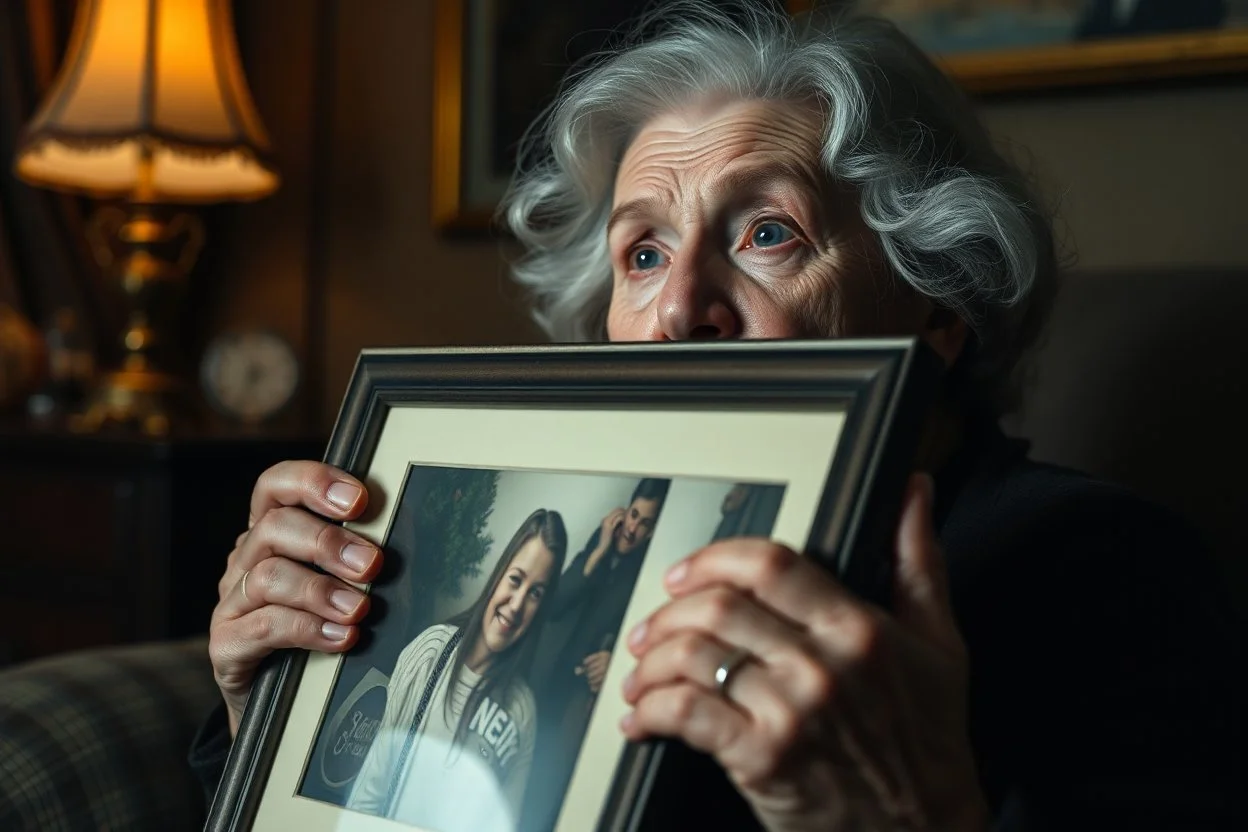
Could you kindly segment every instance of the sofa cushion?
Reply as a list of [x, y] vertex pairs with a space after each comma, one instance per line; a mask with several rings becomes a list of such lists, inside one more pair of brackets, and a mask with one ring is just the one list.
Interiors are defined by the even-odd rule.
[[100, 649], [67, 654], [0, 670], [0, 830], [165, 830], [202, 828], [205, 811], [203, 794], [186, 761], [186, 753], [197, 726], [218, 697], [207, 655], [206, 638]]

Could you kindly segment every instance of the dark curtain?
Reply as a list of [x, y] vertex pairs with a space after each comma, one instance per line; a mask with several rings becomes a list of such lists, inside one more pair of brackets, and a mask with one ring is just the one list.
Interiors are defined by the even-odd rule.
[[91, 207], [86, 201], [22, 184], [12, 171], [18, 135], [51, 84], [64, 53], [76, 5], [74, 0], [5, 0], [0, 3], [0, 303], [11, 304], [41, 328], [58, 308], [73, 308], [98, 347], [112, 347], [100, 339], [117, 330], [119, 310], [92, 258], [84, 233], [84, 216]]

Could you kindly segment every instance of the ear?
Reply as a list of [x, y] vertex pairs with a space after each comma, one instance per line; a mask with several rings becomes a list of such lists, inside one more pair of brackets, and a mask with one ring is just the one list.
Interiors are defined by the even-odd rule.
[[929, 309], [920, 335], [945, 362], [947, 367], [952, 367], [961, 354], [968, 337], [968, 328], [964, 320], [951, 310], [936, 305]]

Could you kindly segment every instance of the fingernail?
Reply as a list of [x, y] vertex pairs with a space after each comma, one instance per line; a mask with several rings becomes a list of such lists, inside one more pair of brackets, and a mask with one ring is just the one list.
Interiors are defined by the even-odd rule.
[[356, 572], [363, 573], [370, 566], [374, 556], [374, 549], [366, 545], [355, 543], [350, 543], [343, 548], [340, 559]]
[[326, 496], [327, 500], [340, 509], [345, 511], [351, 509], [357, 502], [361, 494], [361, 490], [358, 486], [344, 482], [336, 482], [327, 489]]
[[633, 647], [638, 647], [644, 642], [649, 622], [643, 621], [635, 626], [630, 633], [628, 640], [629, 645]]
[[332, 622], [325, 621], [322, 625], [322, 633], [326, 639], [334, 641], [344, 641], [350, 632], [346, 626]]
[[629, 672], [623, 681], [622, 686], [623, 693], [626, 698], [631, 697], [635, 683], [635, 677], [633, 672]]
[[620, 729], [625, 733], [631, 733], [635, 722], [635, 720], [633, 712], [629, 712], [622, 717], [619, 724]]
[[339, 589], [332, 591], [329, 598], [331, 605], [344, 614], [349, 614], [355, 611], [362, 600], [362, 596], [357, 593], [344, 589]]
[[682, 561], [670, 569], [666, 576], [666, 583], [673, 585], [679, 584], [685, 577], [688, 571], [688, 565], [686, 561]]

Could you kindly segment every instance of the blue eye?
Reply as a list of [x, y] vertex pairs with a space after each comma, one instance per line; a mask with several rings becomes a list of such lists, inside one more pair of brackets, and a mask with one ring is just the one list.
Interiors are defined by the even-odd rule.
[[630, 266], [634, 269], [644, 271], [653, 269], [662, 265], [663, 257], [662, 253], [652, 247], [643, 247], [634, 251], [630, 257], [631, 261]]
[[752, 246], [763, 248], [777, 246], [794, 238], [793, 232], [783, 225], [777, 222], [764, 222], [755, 227], [751, 235], [750, 242]]

